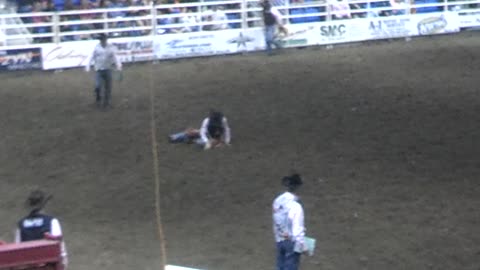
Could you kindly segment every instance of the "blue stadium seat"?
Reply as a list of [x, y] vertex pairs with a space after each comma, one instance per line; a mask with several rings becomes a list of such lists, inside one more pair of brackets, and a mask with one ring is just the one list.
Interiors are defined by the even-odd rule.
[[[305, 9], [305, 14], [317, 13], [321, 12], [319, 8], [313, 7], [309, 7]], [[320, 16], [310, 16], [305, 18], [305, 22], [317, 22], [321, 21]]]
[[[293, 8], [295, 9], [290, 9], [289, 13], [291, 14], [289, 15], [300, 15], [305, 13], [304, 9], [302, 8]], [[305, 21], [305, 19], [303, 18], [290, 18], [290, 23], [295, 24], [300, 23], [304, 23]]]
[[[416, 11], [418, 13], [424, 13], [437, 12], [442, 11], [442, 7], [440, 6], [436, 6], [438, 7], [432, 6], [434, 7], [425, 7], [417, 8]], [[415, 4], [424, 4], [439, 3], [439, 1], [437, 0], [415, 0]]]
[[[227, 18], [230, 20], [237, 20], [241, 18], [240, 14], [238, 13], [226, 13]], [[229, 27], [233, 29], [236, 29], [241, 27], [241, 23], [229, 23]]]

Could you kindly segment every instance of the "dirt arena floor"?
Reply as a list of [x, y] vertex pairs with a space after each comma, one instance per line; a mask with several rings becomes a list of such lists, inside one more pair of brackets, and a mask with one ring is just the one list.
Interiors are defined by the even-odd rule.
[[[300, 193], [305, 205], [307, 234], [317, 239], [316, 256], [302, 258], [301, 270], [402, 270], [409, 269], [480, 270], [480, 72], [480, 33], [468, 32], [457, 35], [415, 39], [411, 41], [377, 42], [358, 46], [289, 50], [273, 57], [257, 54], [185, 60], [126, 66], [124, 81], [114, 86], [114, 109], [104, 113], [92, 107], [92, 75], [79, 70], [68, 70], [63, 72], [1, 73], [0, 110], [0, 240], [12, 241], [15, 222], [24, 215], [23, 201], [31, 188], [40, 187], [55, 195], [47, 207], [48, 212], [60, 218], [66, 239], [72, 270], [103, 270], [160, 269], [161, 252], [155, 213], [155, 190], [150, 123], [150, 86], [154, 86], [155, 121], [158, 140], [161, 216], [166, 241], [167, 263], [209, 270], [274, 270], [274, 246], [271, 228], [271, 201], [281, 190], [280, 178], [294, 169], [304, 176], [305, 184]], [[229, 119], [233, 132], [232, 147], [204, 152], [192, 145], [169, 145], [165, 135], [188, 126], [198, 127], [211, 107], [222, 109]]]

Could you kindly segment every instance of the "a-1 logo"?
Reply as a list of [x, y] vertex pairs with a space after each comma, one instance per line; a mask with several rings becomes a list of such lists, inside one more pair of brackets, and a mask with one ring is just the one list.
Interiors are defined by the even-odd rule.
[[320, 31], [322, 36], [331, 37], [341, 36], [346, 33], [346, 26], [343, 24], [339, 24], [341, 25], [334, 25], [322, 26], [320, 27]]

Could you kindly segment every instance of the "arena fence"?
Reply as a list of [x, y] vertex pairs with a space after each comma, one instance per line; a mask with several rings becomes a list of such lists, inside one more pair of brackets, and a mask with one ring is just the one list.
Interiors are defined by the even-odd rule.
[[[111, 37], [110, 42], [114, 43], [123, 62], [147, 61], [155, 59], [163, 59], [235, 53], [265, 49], [260, 5], [258, 0], [230, 0], [221, 1], [155, 5], [120, 8], [96, 9], [53, 12], [20, 13], [3, 11], [0, 15], [0, 70], [12, 70], [38, 68], [47, 69], [57, 69], [83, 66], [90, 53], [97, 42], [96, 37], [103, 32]], [[287, 25], [288, 33], [278, 37], [286, 47], [297, 47], [354, 42], [378, 39], [405, 38], [428, 35], [454, 33], [466, 28], [480, 27], [480, 0], [458, 1], [436, 0], [419, 0], [408, 2], [401, 0], [353, 0], [346, 2], [331, 0], [327, 2], [322, 0], [274, 0], [275, 5], [282, 15], [283, 22]]]

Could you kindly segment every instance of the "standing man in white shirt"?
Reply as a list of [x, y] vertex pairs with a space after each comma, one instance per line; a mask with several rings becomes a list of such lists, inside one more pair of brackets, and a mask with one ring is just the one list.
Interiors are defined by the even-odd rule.
[[27, 199], [26, 204], [30, 211], [28, 215], [20, 220], [15, 231], [15, 243], [30, 241], [45, 239], [59, 241], [61, 242], [61, 250], [64, 269], [66, 268], [68, 262], [66, 249], [60, 224], [57, 218], [44, 214], [42, 210], [51, 197], [52, 196], [46, 197], [44, 191], [36, 190], [31, 192], [31, 193]]
[[[87, 62], [86, 71], [89, 72], [92, 64], [93, 64], [96, 72], [95, 81], [95, 101], [97, 106], [101, 106], [104, 108], [111, 107], [112, 75], [112, 69], [113, 65], [116, 65], [117, 70], [121, 72], [122, 65], [119, 59], [116, 55], [116, 50], [115, 46], [107, 43], [107, 35], [101, 33], [100, 38], [100, 43], [96, 45], [95, 49]], [[104, 89], [102, 94], [102, 88]]]
[[299, 174], [292, 174], [294, 175], [284, 177], [282, 180], [283, 185], [287, 188], [286, 192], [278, 196], [273, 203], [273, 229], [276, 243], [277, 253], [276, 260], [277, 270], [299, 270], [300, 257], [306, 250], [305, 240], [304, 213], [300, 200], [296, 193], [296, 192], [303, 182]]

